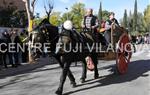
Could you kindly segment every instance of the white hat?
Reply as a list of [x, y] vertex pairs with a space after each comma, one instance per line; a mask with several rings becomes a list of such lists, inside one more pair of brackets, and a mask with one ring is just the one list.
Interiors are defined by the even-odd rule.
[[73, 23], [69, 20], [68, 20], [64, 22], [63, 27], [67, 30], [72, 30], [73, 26]]

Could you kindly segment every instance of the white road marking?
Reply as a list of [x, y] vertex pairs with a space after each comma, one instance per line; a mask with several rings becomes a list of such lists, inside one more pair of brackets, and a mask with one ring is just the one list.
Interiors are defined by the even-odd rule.
[[149, 57], [150, 57], [150, 53], [146, 56]]

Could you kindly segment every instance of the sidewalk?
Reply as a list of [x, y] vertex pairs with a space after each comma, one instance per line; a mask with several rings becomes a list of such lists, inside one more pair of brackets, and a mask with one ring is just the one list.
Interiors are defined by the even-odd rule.
[[59, 65], [58, 65], [56, 60], [52, 57], [48, 58], [50, 57], [45, 57], [47, 58], [40, 58], [36, 63], [32, 64], [26, 63], [22, 63], [22, 65], [17, 67], [18, 68], [12, 68], [4, 69], [0, 70], [0, 79], [3, 78], [10, 76], [12, 76], [20, 74], [28, 73], [32, 71], [35, 71], [41, 68], [45, 68], [46, 66], [51, 65], [51, 68], [55, 69], [53, 68], [59, 68]]

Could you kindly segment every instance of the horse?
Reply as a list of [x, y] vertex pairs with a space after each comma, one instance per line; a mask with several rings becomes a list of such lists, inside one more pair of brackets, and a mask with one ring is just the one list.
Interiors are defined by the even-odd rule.
[[[55, 93], [58, 95], [62, 95], [64, 83], [66, 79], [68, 73], [69, 73], [73, 76], [70, 77], [74, 80], [74, 84], [75, 84], [75, 79], [71, 71], [70, 70], [70, 66], [72, 62], [80, 61], [83, 62], [82, 74], [81, 79], [80, 79], [82, 83], [85, 82], [87, 70], [87, 65], [85, 59], [88, 56], [90, 56], [94, 64], [94, 79], [97, 79], [99, 76], [97, 66], [98, 62], [97, 57], [97, 53], [93, 52], [93, 51], [91, 52], [88, 50], [86, 44], [92, 45], [95, 41], [93, 34], [89, 31], [84, 31], [79, 34], [72, 26], [72, 22], [70, 21], [65, 21], [63, 25], [59, 35], [59, 39], [57, 44], [56, 51], [57, 54], [61, 54], [62, 58], [62, 61], [61, 61], [64, 65], [61, 76], [59, 86]], [[84, 47], [80, 50], [82, 51], [75, 51], [76, 48], [79, 48], [75, 46], [78, 44], [82, 43], [81, 47]], [[72, 49], [68, 52], [65, 50], [70, 50], [68, 49]]]
[[[57, 43], [59, 39], [59, 35], [58, 31], [59, 33], [59, 29], [58, 27], [51, 24], [50, 23], [47, 19], [44, 19], [32, 32], [30, 36], [30, 40], [33, 44], [37, 43], [41, 43], [41, 44], [46, 42], [50, 43], [50, 51], [52, 52], [49, 52], [49, 56], [51, 56], [55, 58], [56, 58], [56, 59], [58, 62], [61, 68], [64, 68], [64, 65], [61, 59], [61, 54], [55, 54], [56, 48], [56, 43]], [[67, 74], [71, 82], [70, 82], [73, 88], [74, 86], [75, 88], [76, 82], [75, 84], [75, 80], [71, 72], [69, 70]], [[43, 52], [39, 53], [39, 55], [43, 54], [41, 53]], [[36, 31], [38, 32], [33, 32]], [[46, 32], [41, 32], [44, 31]], [[37, 51], [36, 53], [38, 53]], [[48, 39], [45, 39], [46, 38]]]

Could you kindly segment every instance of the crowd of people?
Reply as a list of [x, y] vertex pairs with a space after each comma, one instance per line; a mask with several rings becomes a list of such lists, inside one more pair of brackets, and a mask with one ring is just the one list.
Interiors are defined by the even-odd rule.
[[[25, 30], [21, 31], [21, 32], [16, 29], [16, 30], [13, 29], [9, 31], [8, 30], [4, 30], [2, 33], [1, 37], [0, 38], [0, 50], [1, 48], [0, 53], [0, 67], [1, 67], [5, 66], [3, 67], [7, 68], [11, 65], [13, 67], [19, 67], [17, 66], [21, 65], [21, 63], [27, 62], [28, 58], [27, 60], [28, 53], [27, 55], [28, 52], [22, 52], [21, 50], [17, 50], [18, 48], [17, 49], [17, 44], [23, 45], [21, 44], [25, 43], [23, 42], [24, 38], [26, 38], [28, 34], [27, 33]], [[14, 46], [12, 49], [11, 45], [15, 45]], [[12, 50], [15, 52], [10, 52]]]
[[150, 34], [147, 34], [143, 35], [131, 36], [132, 40], [132, 44], [133, 43], [138, 45], [139, 44], [150, 44]]

